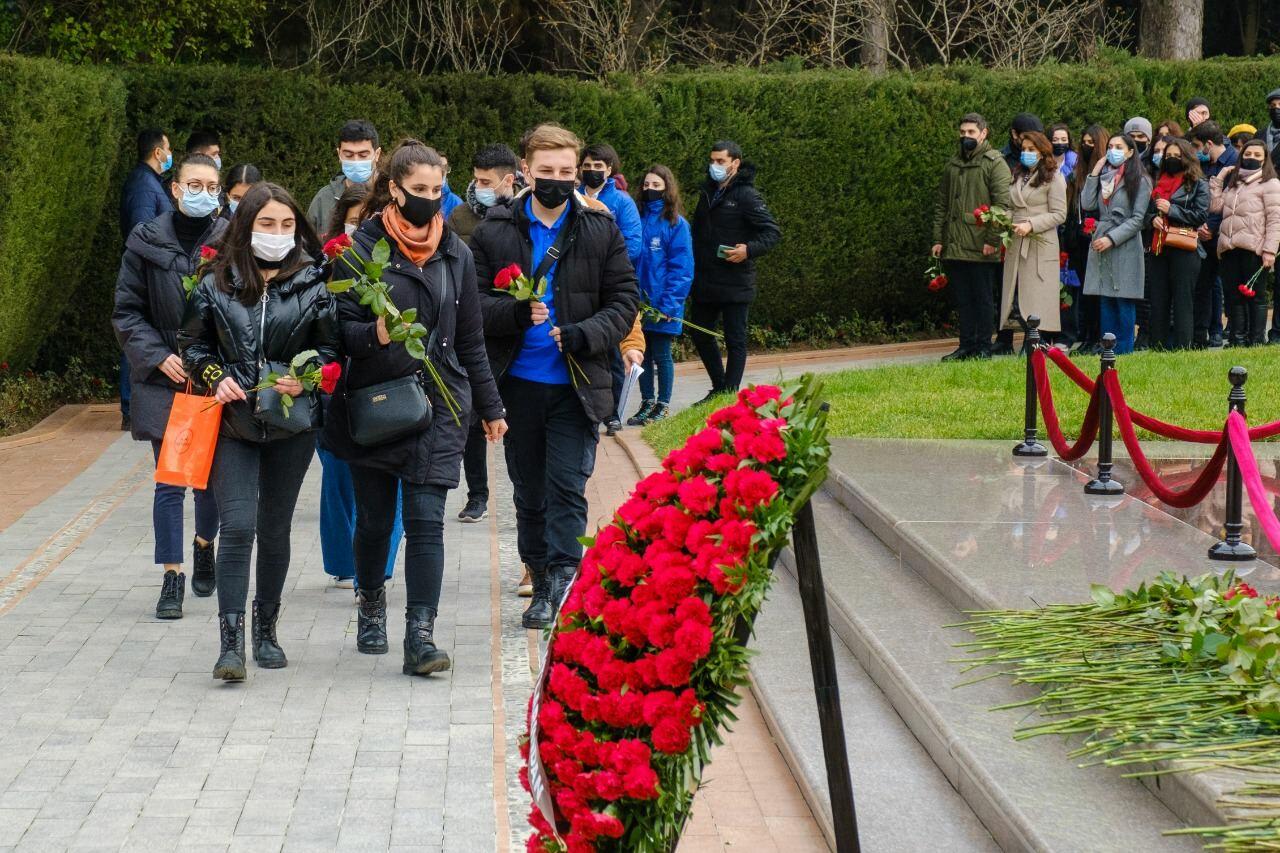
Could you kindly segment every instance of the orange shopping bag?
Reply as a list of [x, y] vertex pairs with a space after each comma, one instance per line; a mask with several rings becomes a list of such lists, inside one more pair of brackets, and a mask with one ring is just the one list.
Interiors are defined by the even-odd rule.
[[204, 490], [206, 488], [220, 428], [222, 405], [211, 396], [191, 394], [191, 383], [187, 384], [186, 393], [175, 394], [155, 471], [155, 482]]

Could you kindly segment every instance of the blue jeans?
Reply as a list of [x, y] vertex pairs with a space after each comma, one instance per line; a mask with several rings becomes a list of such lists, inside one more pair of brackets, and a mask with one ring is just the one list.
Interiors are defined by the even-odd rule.
[[120, 409], [123, 417], [128, 417], [130, 413], [131, 386], [130, 368], [126, 353], [122, 352], [120, 358], [120, 377], [119, 381], [120, 397]]
[[[316, 447], [322, 467], [320, 511], [320, 536], [324, 571], [331, 576], [351, 579], [357, 575], [353, 547], [353, 538], [355, 533], [357, 507], [350, 465], [322, 448]], [[385, 566], [385, 578], [391, 578], [403, 533], [400, 501], [396, 500], [394, 510], [394, 518]]]
[[[656, 400], [664, 405], [670, 403], [673, 388], [674, 366], [671, 351], [674, 335], [664, 333], [644, 331], [645, 348], [644, 372], [638, 380], [643, 400]], [[654, 379], [656, 373], [658, 391], [656, 399], [654, 392]]]
[[1111, 333], [1115, 335], [1116, 341], [1114, 352], [1118, 355], [1133, 353], [1136, 316], [1136, 300], [1106, 296], [1100, 298], [1101, 306], [1101, 334]]
[[[153, 500], [153, 529], [155, 541], [154, 561], [159, 565], [183, 564], [184, 558], [184, 507], [186, 488], [156, 482]], [[218, 505], [212, 490], [194, 490], [195, 535], [208, 542], [212, 542], [218, 534], [219, 522]], [[152, 441], [153, 455], [158, 460], [162, 441]]]
[[377, 589], [385, 579], [379, 576], [388, 559], [393, 523], [402, 511], [406, 530], [405, 586], [407, 607], [427, 607], [435, 614], [439, 603], [444, 567], [444, 512], [448, 489], [443, 486], [406, 483], [389, 473], [357, 465], [350, 470], [358, 504], [358, 514], [354, 545], [357, 579], [363, 589]]

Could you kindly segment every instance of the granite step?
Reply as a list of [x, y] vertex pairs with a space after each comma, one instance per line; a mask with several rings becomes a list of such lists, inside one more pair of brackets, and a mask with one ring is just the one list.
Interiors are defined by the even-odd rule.
[[[829, 493], [817, 494], [814, 505], [833, 630], [880, 690], [932, 760], [1002, 849], [1009, 851], [1191, 851], [1201, 846], [1191, 839], [1163, 837], [1162, 832], [1185, 824], [1147, 788], [1109, 769], [1079, 767], [1068, 755], [1070, 743], [1049, 737], [1016, 743], [1010, 735], [1027, 713], [1014, 711], [994, 712], [989, 708], [1028, 697], [1030, 691], [996, 679], [959, 687], [966, 678], [954, 660], [961, 655], [954, 645], [967, 639], [965, 632], [940, 627], [964, 620], [960, 611], [902, 560]], [[804, 648], [802, 621], [797, 614], [792, 620], [800, 650]], [[857, 725], [846, 722], [852, 740], [858, 737]], [[781, 561], [785, 571], [791, 571], [790, 553]], [[802, 762], [797, 772], [812, 775]], [[807, 677], [807, 667], [795, 666], [796, 670]]]

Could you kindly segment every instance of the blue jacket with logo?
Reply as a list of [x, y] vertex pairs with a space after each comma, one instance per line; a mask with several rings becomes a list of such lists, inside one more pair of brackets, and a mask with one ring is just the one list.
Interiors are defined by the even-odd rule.
[[626, 244], [628, 256], [634, 266], [638, 266], [642, 248], [646, 244], [642, 238], [642, 224], [636, 203], [630, 196], [617, 188], [612, 177], [605, 181], [596, 199], [607, 207], [612, 214]]
[[676, 319], [656, 319], [651, 312], [644, 311], [643, 327], [645, 331], [676, 335], [682, 331], [684, 307], [692, 282], [694, 266], [692, 237], [689, 223], [681, 216], [673, 223], [663, 217], [664, 202], [659, 200], [648, 203], [642, 221], [642, 249], [636, 267], [642, 301], [668, 317]]

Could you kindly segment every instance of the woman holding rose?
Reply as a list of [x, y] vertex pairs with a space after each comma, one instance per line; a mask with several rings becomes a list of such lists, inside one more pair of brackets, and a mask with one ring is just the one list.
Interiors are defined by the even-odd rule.
[[192, 293], [178, 338], [186, 370], [212, 389], [224, 408], [210, 479], [221, 510], [220, 543], [216, 563], [221, 649], [213, 677], [236, 682], [246, 678], [244, 619], [249, 579], [249, 562], [256, 536], [258, 547], [252, 631], [254, 660], [263, 668], [282, 668], [288, 663], [275, 635], [290, 555], [289, 542], [294, 507], [315, 447], [314, 429], [320, 422], [318, 402], [307, 386], [332, 387], [337, 378], [338, 329], [336, 303], [325, 287], [326, 273], [314, 260], [319, 254], [318, 242], [296, 202], [279, 186], [265, 182], [252, 188], [242, 199], [217, 254]]

